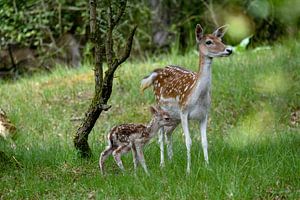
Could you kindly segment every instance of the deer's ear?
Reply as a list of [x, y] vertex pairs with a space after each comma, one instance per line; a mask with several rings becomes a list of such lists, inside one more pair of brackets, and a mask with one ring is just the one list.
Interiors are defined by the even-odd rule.
[[199, 43], [202, 39], [203, 37], [203, 29], [200, 24], [197, 24], [195, 30], [196, 41]]
[[225, 26], [222, 26], [217, 29], [213, 32], [213, 35], [219, 38], [222, 38], [228, 29], [228, 25], [223, 25]]
[[150, 112], [153, 114], [157, 113], [157, 110], [154, 106], [150, 106]]

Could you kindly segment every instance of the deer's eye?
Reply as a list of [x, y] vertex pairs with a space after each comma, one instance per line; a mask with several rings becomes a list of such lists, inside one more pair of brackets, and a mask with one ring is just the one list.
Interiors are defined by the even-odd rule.
[[208, 40], [204, 43], [207, 45], [211, 45], [212, 43], [212, 41], [210, 40]]

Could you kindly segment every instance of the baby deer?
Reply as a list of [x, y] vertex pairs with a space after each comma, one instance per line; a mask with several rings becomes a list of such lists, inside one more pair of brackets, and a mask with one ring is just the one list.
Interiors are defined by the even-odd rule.
[[100, 169], [102, 174], [104, 173], [104, 162], [108, 156], [112, 154], [117, 164], [122, 171], [125, 170], [121, 159], [121, 155], [127, 153], [131, 148], [133, 155], [134, 169], [136, 169], [138, 162], [140, 162], [146, 173], [149, 174], [146, 166], [142, 149], [145, 144], [152, 138], [153, 138], [160, 128], [164, 126], [168, 126], [172, 125], [169, 114], [158, 107], [156, 108], [151, 106], [150, 110], [152, 114], [152, 119], [148, 125], [138, 124], [123, 124], [113, 127], [107, 136], [109, 145], [106, 148], [100, 155], [99, 164]]

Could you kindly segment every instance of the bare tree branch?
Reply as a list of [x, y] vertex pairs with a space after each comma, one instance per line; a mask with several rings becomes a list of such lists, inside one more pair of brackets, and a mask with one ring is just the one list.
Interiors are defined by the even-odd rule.
[[122, 0], [118, 3], [120, 3], [119, 6], [119, 11], [115, 19], [112, 20], [113, 23], [112, 24], [113, 27], [117, 25], [122, 17], [124, 15], [127, 3], [127, 0]]
[[113, 43], [112, 32], [114, 28], [113, 25], [113, 16], [111, 2], [110, 0], [108, 2], [108, 12], [107, 10], [108, 16], [108, 20], [107, 18], [108, 26], [106, 42], [106, 55], [108, 66], [111, 66], [114, 54], [113, 47]]
[[214, 24], [218, 27], [219, 26], [218, 22], [216, 18], [216, 16], [214, 12], [212, 0], [209, 0], [209, 4], [204, 0], [202, 0], [202, 2], [209, 11]]
[[17, 68], [16, 64], [14, 60], [14, 57], [12, 51], [11, 44], [8, 44], [8, 48], [9, 54], [13, 68], [16, 70]]
[[125, 50], [122, 56], [118, 62], [118, 65], [121, 65], [130, 55], [131, 50], [133, 41], [133, 38], [135, 34], [136, 28], [137, 30], [137, 25], [135, 25], [128, 38], [127, 41], [125, 48]]
[[98, 0], [90, 0], [89, 2], [90, 10], [89, 8], [90, 12], [90, 33], [92, 38], [91, 39], [93, 40], [95, 36], [96, 26], [96, 8], [97, 6], [96, 1]]

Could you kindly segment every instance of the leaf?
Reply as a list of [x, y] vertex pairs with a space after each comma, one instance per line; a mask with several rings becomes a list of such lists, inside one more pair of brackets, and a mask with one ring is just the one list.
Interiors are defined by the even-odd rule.
[[240, 52], [246, 51], [246, 49], [250, 42], [250, 38], [251, 39], [253, 35], [250, 36], [245, 38], [237, 45], [238, 46], [233, 47], [233, 51], [237, 53], [242, 53]]
[[239, 46], [243, 48], [246, 48], [250, 42], [250, 38], [253, 36], [250, 36], [244, 39], [240, 42]]

